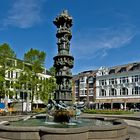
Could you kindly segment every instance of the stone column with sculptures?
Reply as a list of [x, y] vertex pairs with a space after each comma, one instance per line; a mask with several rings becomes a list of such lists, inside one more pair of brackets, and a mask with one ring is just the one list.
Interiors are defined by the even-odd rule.
[[56, 19], [52, 22], [56, 25], [57, 29], [56, 37], [58, 38], [58, 43], [57, 41], [58, 49], [58, 53], [54, 58], [54, 66], [56, 70], [56, 75], [55, 73], [56, 80], [58, 87], [57, 85], [57, 89], [55, 92], [54, 100], [58, 103], [60, 102], [58, 101], [62, 101], [66, 103], [67, 103], [70, 101], [72, 101], [72, 75], [71, 70], [73, 67], [74, 58], [70, 53], [70, 41], [72, 37], [72, 34], [70, 29], [72, 25], [72, 17], [69, 15], [67, 10], [64, 10], [60, 15], [56, 17]]

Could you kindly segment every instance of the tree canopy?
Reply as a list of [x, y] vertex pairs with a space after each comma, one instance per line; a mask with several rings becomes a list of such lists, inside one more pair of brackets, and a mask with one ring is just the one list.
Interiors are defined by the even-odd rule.
[[0, 45], [0, 64], [2, 67], [5, 66], [5, 65], [8, 60], [8, 58], [16, 58], [16, 54], [15, 53], [10, 47], [7, 43], [3, 43], [5, 44]]
[[[3, 43], [5, 44], [0, 45], [0, 98], [4, 95], [16, 93], [17, 92], [17, 88], [18, 90], [19, 94], [21, 90], [25, 91], [26, 93], [29, 92], [29, 93], [27, 96], [27, 98], [31, 97], [31, 103], [33, 103], [34, 97], [35, 96], [39, 96], [42, 101], [47, 102], [47, 101], [55, 90], [56, 88], [56, 82], [54, 77], [55, 73], [55, 68], [53, 67], [49, 70], [52, 75], [53, 76], [49, 78], [45, 77], [40, 79], [40, 75], [43, 71], [44, 70], [44, 66], [46, 55], [47, 54], [43, 51], [41, 51], [32, 48], [24, 54], [24, 60], [17, 60], [15, 52], [10, 47], [7, 43]], [[7, 82], [5, 76], [8, 71], [12, 71], [15, 69], [20, 69], [19, 74], [17, 78], [19, 78], [16, 80], [11, 82], [9, 79]], [[14, 91], [15, 92], [11, 93], [10, 89], [10, 85], [12, 82]], [[17, 66], [13, 66], [15, 65], [15, 58], [17, 61]], [[40, 90], [37, 89], [41, 88], [40, 89]]]
[[10, 59], [14, 59], [16, 58], [16, 54], [15, 53], [11, 48], [9, 45], [10, 44], [4, 43], [5, 44], [1, 44], [0, 47], [0, 95], [1, 93], [0, 97], [2, 97], [2, 96], [7, 94], [6, 92], [7, 90], [9, 94], [10, 92], [9, 88], [6, 87], [6, 81], [5, 76], [7, 71], [11, 68], [11, 64], [12, 64], [10, 61]]
[[36, 49], [31, 48], [28, 52], [24, 54], [24, 61], [29, 63], [32, 64], [32, 70], [35, 72], [40, 72], [42, 67], [44, 67], [45, 60], [46, 56], [46, 53], [42, 51], [40, 51]]

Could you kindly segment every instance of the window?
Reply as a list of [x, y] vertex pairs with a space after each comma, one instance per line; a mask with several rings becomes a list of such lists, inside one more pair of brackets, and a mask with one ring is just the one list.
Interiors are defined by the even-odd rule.
[[89, 88], [93, 88], [93, 83], [89, 83]]
[[132, 82], [140, 82], [140, 75], [134, 75], [136, 76], [132, 76]]
[[135, 65], [131, 68], [132, 72], [134, 70], [139, 70], [140, 68], [140, 64], [134, 64]]
[[115, 69], [111, 69], [109, 72], [109, 74], [114, 74], [115, 73]]
[[93, 83], [93, 77], [91, 77], [88, 79], [88, 83]]
[[20, 99], [27, 99], [27, 93], [21, 92], [20, 93]]
[[128, 77], [121, 77], [120, 79], [120, 83], [123, 84], [124, 83], [128, 83], [129, 82]]
[[140, 95], [140, 87], [137, 86], [133, 88], [132, 91], [132, 95]]
[[99, 85], [102, 86], [107, 85], [106, 80], [99, 80]]
[[10, 78], [10, 71], [8, 71], [8, 78]]
[[88, 81], [88, 84], [89, 88], [93, 88], [94, 82], [94, 78], [93, 77], [89, 77], [87, 83]]
[[109, 79], [109, 84], [112, 85], [117, 84], [117, 79], [115, 78], [111, 78], [113, 79]]
[[85, 95], [87, 95], [87, 90], [85, 90]]
[[16, 72], [16, 80], [18, 77], [18, 72]]
[[117, 93], [116, 89], [113, 88], [109, 90], [109, 96], [116, 96], [117, 94]]
[[89, 90], [89, 95], [93, 95], [93, 90]]
[[128, 89], [126, 88], [122, 88], [120, 91], [120, 95], [128, 95]]
[[121, 72], [125, 72], [126, 71], [126, 67], [122, 67], [119, 71], [121, 74]]
[[75, 86], [78, 86], [79, 84], [78, 80], [75, 81]]
[[85, 95], [85, 91], [83, 90], [81, 90], [80, 93], [80, 95]]
[[79, 88], [77, 86], [75, 89], [75, 92], [78, 92], [79, 90]]
[[83, 76], [81, 79], [80, 77], [80, 82], [85, 82], [85, 80]]
[[11, 78], [13, 78], [13, 71], [11, 71]]
[[82, 89], [86, 87], [86, 84], [84, 83], [82, 84], [80, 84], [80, 89]]
[[106, 90], [102, 89], [100, 91], [100, 96], [106, 96]]

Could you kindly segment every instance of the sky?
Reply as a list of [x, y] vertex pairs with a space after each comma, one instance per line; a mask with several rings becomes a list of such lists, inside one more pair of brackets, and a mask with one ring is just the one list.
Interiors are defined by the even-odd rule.
[[57, 39], [55, 35], [57, 30], [56, 26], [53, 24], [53, 20], [65, 9], [67, 9], [69, 13], [73, 18], [72, 34], [71, 47], [71, 53], [74, 57], [74, 67], [72, 70], [73, 74], [77, 74], [83, 71], [97, 69], [101, 67], [101, 66], [108, 67], [130, 63], [136, 62], [140, 62], [140, 0], [0, 0], [0, 44], [8, 43], [15, 52], [17, 54], [17, 58], [23, 59], [25, 53], [31, 48], [37, 49], [41, 51], [46, 51], [46, 56], [45, 67], [48, 69], [53, 66], [53, 58], [57, 53]]

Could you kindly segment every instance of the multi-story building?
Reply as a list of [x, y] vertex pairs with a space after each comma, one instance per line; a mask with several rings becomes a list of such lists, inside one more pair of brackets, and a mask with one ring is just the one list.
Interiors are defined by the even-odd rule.
[[[80, 97], [84, 95], [85, 98], [88, 98], [86, 93], [92, 93], [91, 97], [92, 96], [94, 100], [92, 100], [97, 108], [115, 108], [120, 109], [133, 108], [139, 105], [140, 101], [140, 63], [131, 63], [129, 64], [118, 66], [108, 68], [102, 67], [97, 70], [93, 71], [90, 71], [90, 75], [94, 75], [94, 82], [92, 91], [89, 90], [87, 84], [88, 83], [86, 80], [88, 76], [89, 72], [83, 72], [84, 74], [81, 73], [74, 77], [77, 77], [77, 79], [73, 78], [74, 79], [75, 87], [75, 92], [76, 98], [80, 101], [83, 99]], [[83, 79], [84, 83], [82, 86], [82, 84], [79, 80]], [[79, 84], [76, 85], [77, 81], [79, 81]]]
[[93, 102], [95, 98], [95, 77], [96, 71], [84, 71], [86, 72], [78, 73], [80, 74], [74, 76], [73, 79], [73, 95], [75, 96], [75, 100], [80, 102], [84, 102], [87, 101], [87, 103], [92, 104], [93, 104]]
[[[5, 93], [6, 91], [7, 95], [2, 94], [2, 96], [0, 93], [1, 102], [7, 102], [5, 103], [9, 104], [16, 101], [18, 102], [22, 102], [23, 103], [22, 108], [23, 106], [23, 110], [26, 110], [27, 102], [26, 103], [27, 97], [28, 96], [29, 96], [29, 100], [31, 100], [30, 96], [32, 91], [31, 90], [31, 85], [30, 87], [29, 83], [22, 84], [22, 86], [18, 87], [15, 86], [15, 83], [18, 82], [18, 79], [21, 73], [25, 72], [24, 71], [27, 67], [30, 68], [31, 66], [31, 64], [30, 64], [18, 59], [10, 59], [8, 65], [9, 68], [6, 70], [5, 75]], [[37, 73], [37, 78], [42, 80], [51, 77], [51, 75], [44, 67], [42, 73]], [[44, 103], [36, 96], [34, 96], [33, 102], [34, 106], [43, 105]], [[37, 89], [38, 91], [39, 89], [39, 85]], [[14, 92], [14, 94], [10, 94], [13, 92]]]

